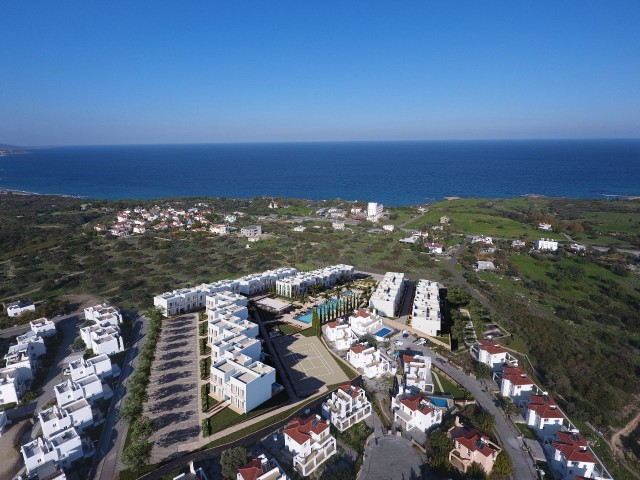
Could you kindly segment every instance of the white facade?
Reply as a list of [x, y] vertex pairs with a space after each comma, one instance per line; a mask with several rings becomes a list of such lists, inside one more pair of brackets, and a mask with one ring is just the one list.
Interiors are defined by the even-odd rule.
[[229, 226], [225, 224], [217, 224], [215, 225], [211, 225], [209, 229], [210, 232], [217, 235], [227, 235], [229, 232]]
[[386, 225], [382, 225], [384, 226], [382, 227], [384, 231], [393, 232], [395, 228], [394, 225], [390, 224]]
[[71, 428], [56, 435], [47, 440], [40, 437], [33, 441], [22, 446], [21, 450], [27, 472], [30, 476], [36, 474], [40, 468], [46, 468], [47, 464], [57, 463], [60, 467], [67, 468], [75, 461], [84, 457], [82, 442], [80, 437], [73, 427]]
[[362, 370], [367, 378], [375, 378], [381, 375], [391, 373], [390, 362], [382, 356], [380, 351], [373, 347], [368, 347], [362, 344], [358, 344], [351, 347], [347, 353], [347, 361], [356, 368]]
[[528, 397], [528, 402], [523, 402], [524, 410], [523, 410], [526, 423], [534, 432], [539, 439], [543, 439], [548, 436], [564, 428], [565, 416], [552, 398], [545, 394], [541, 395], [532, 395]]
[[439, 283], [428, 280], [420, 279], [416, 285], [413, 305], [412, 310], [412, 327], [417, 330], [427, 335], [436, 336], [440, 334], [442, 327], [442, 318], [440, 306], [440, 290], [441, 286]]
[[490, 244], [494, 243], [492, 237], [481, 235], [479, 236], [473, 236], [471, 242], [474, 243], [478, 243]]
[[252, 459], [248, 464], [238, 469], [236, 480], [289, 480], [289, 478], [274, 459], [268, 459], [263, 453], [256, 458]]
[[70, 374], [73, 381], [77, 381], [88, 376], [93, 375], [97, 376], [101, 380], [103, 380], [114, 375], [113, 369], [110, 358], [105, 354], [101, 354], [88, 359], [79, 358], [69, 363]]
[[41, 318], [31, 321], [30, 324], [31, 331], [36, 335], [41, 337], [45, 337], [54, 336], [56, 333], [55, 323], [45, 317], [41, 317]]
[[367, 220], [375, 223], [379, 220], [382, 215], [383, 211], [383, 205], [373, 202], [369, 202], [367, 208]]
[[346, 384], [338, 388], [322, 405], [322, 416], [333, 424], [338, 430], [342, 432], [371, 415], [371, 404], [367, 398], [363, 389], [359, 387]]
[[393, 398], [392, 405], [394, 412], [394, 422], [398, 424], [403, 430], [409, 431], [415, 428], [421, 432], [426, 432], [442, 422], [442, 410], [438, 408], [429, 401], [428, 397], [415, 393], [407, 394], [403, 393]]
[[231, 359], [238, 355], [243, 355], [248, 357], [255, 361], [260, 359], [262, 349], [260, 340], [256, 338], [252, 338], [242, 334], [218, 340], [211, 345], [211, 355], [212, 363], [215, 363], [225, 358]]
[[111, 326], [118, 326], [123, 320], [120, 311], [115, 307], [109, 306], [105, 304], [89, 307], [84, 309], [85, 320], [92, 320], [104, 326], [110, 325]]
[[403, 379], [405, 387], [414, 387], [427, 393], [434, 393], [434, 386], [431, 371], [431, 358], [427, 356], [417, 355], [411, 355], [405, 354], [400, 358], [402, 359], [403, 373]]
[[394, 317], [403, 294], [405, 282], [404, 273], [391, 272], [387, 272], [372, 295], [369, 301], [369, 307], [377, 310], [379, 314], [388, 317]]
[[12, 403], [18, 403], [26, 389], [25, 381], [21, 378], [17, 369], [13, 368], [4, 368], [0, 370], [0, 405]]
[[332, 222], [332, 228], [337, 231], [344, 231], [345, 227], [345, 222], [343, 221], [336, 221]]
[[254, 361], [245, 355], [238, 355], [230, 359], [224, 359], [211, 365], [211, 395], [219, 399], [230, 402], [232, 408], [243, 413], [247, 413], [271, 398], [275, 388], [277, 389], [275, 369], [258, 361]]
[[298, 272], [296, 268], [290, 267], [283, 267], [277, 269], [265, 271], [265, 272], [254, 274], [249, 274], [238, 279], [240, 293], [251, 296], [257, 294], [267, 292], [271, 286], [273, 284], [279, 280], [293, 276]]
[[80, 329], [80, 335], [86, 346], [96, 354], [103, 354], [110, 355], [124, 351], [124, 344], [119, 328], [111, 326], [103, 327], [99, 325], [92, 325]]
[[249, 225], [251, 226], [242, 227], [241, 231], [241, 235], [248, 238], [261, 236], [262, 232], [261, 225]]
[[557, 251], [558, 247], [558, 242], [554, 240], [542, 238], [536, 241], [535, 246], [536, 249], [542, 251]]
[[239, 335], [243, 335], [249, 338], [256, 338], [259, 332], [259, 326], [251, 321], [233, 316], [221, 318], [213, 320], [209, 320], [208, 325], [208, 343], [212, 345], [219, 341]]
[[295, 454], [293, 461], [294, 468], [303, 476], [308, 476], [329, 458], [337, 452], [336, 441], [334, 437], [330, 435], [329, 423], [317, 416], [305, 419], [297, 418], [293, 420], [285, 427], [284, 432], [285, 447], [291, 452]]
[[299, 272], [294, 275], [276, 282], [276, 291], [279, 295], [291, 298], [295, 295], [304, 294], [313, 284], [319, 284], [323, 288], [327, 288], [336, 284], [341, 278], [346, 277], [350, 278], [353, 274], [354, 270], [353, 266], [341, 264], [315, 270], [310, 272]]
[[29, 301], [28, 303], [20, 301], [17, 301], [6, 304], [7, 315], [12, 318], [16, 317], [27, 311], [35, 312], [35, 305]]
[[517, 405], [523, 400], [529, 398], [534, 389], [534, 384], [525, 371], [517, 367], [510, 367], [505, 364], [500, 372], [495, 372], [494, 377], [498, 382], [500, 386], [501, 394], [505, 397], [509, 398]]
[[61, 432], [73, 427], [80, 433], [86, 428], [93, 424], [93, 416], [91, 407], [85, 399], [81, 399], [68, 404], [61, 408], [55, 405], [38, 413], [38, 417], [44, 438], [49, 439]]
[[303, 232], [307, 229], [306, 228], [305, 226], [300, 225], [293, 228], [293, 231], [298, 232]]
[[334, 321], [323, 325], [323, 332], [326, 340], [332, 344], [338, 350], [345, 350], [351, 347], [351, 346], [355, 341], [357, 337], [353, 333], [349, 325], [338, 321]]
[[573, 480], [577, 477], [596, 479], [611, 478], [603, 476], [604, 474], [596, 469], [597, 459], [580, 433], [576, 431], [558, 431], [550, 438], [544, 440], [544, 447], [551, 460], [549, 463], [552, 471], [560, 478], [564, 480]]
[[508, 353], [507, 350], [496, 343], [488, 340], [480, 340], [479, 344], [475, 345], [471, 348], [471, 354], [475, 357], [477, 361], [490, 367], [495, 372], [501, 370], [504, 363], [510, 366], [517, 367], [518, 365], [517, 359]]
[[475, 269], [477, 271], [492, 271], [496, 270], [496, 267], [493, 261], [484, 261], [480, 260], [479, 262], [478, 260]]
[[[98, 400], [105, 397], [105, 390], [101, 381], [96, 375], [90, 375], [77, 381], [68, 380], [54, 386], [54, 391], [58, 406], [62, 407], [81, 399], [87, 400], [90, 404], [94, 404]], [[107, 385], [108, 393], [112, 394]]]
[[372, 334], [380, 330], [383, 326], [382, 318], [377, 315], [361, 309], [359, 309], [352, 314], [349, 318], [349, 325], [352, 331], [356, 336], [361, 337], [368, 334]]
[[552, 225], [547, 223], [539, 223], [538, 225], [538, 229], [544, 230], [547, 231], [551, 231], [552, 229]]

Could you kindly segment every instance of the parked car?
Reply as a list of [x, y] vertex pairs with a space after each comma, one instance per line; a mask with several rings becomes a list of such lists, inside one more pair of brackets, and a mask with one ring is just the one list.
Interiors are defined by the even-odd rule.
[[437, 357], [436, 360], [437, 361], [442, 364], [446, 364], [447, 362], [443, 358]]
[[422, 338], [420, 338], [415, 342], [416, 344], [421, 346], [426, 344], [426, 339]]

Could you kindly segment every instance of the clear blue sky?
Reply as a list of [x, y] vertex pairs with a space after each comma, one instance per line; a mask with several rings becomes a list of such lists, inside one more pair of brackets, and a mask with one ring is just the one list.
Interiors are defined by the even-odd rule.
[[0, 13], [0, 143], [31, 145], [338, 140], [516, 138], [640, 137], [640, 1], [510, 1], [291, 1], [135, 1], [4, 1]]

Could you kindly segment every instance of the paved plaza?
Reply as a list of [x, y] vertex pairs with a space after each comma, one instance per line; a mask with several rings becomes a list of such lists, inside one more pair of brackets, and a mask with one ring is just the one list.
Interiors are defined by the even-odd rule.
[[349, 381], [348, 377], [342, 370], [333, 357], [317, 337], [306, 337], [299, 335], [277, 337], [273, 342], [284, 365], [288, 372], [291, 382], [299, 397], [303, 397], [313, 393], [325, 385], [330, 385]]
[[366, 451], [365, 460], [361, 471], [358, 480], [417, 480], [421, 478], [421, 466], [424, 462], [422, 456], [412, 447], [411, 442], [401, 437], [393, 435], [389, 435], [378, 438], [377, 446], [374, 441]]
[[145, 414], [155, 421], [157, 432], [153, 435], [154, 447], [152, 453], [151, 463], [157, 463], [176, 454], [178, 445], [198, 441], [200, 430], [198, 414], [199, 408], [199, 394], [198, 390], [199, 370], [197, 353], [198, 339], [196, 334], [197, 314], [190, 314], [164, 320], [161, 336], [156, 352], [156, 358], [152, 365], [148, 394], [148, 400], [145, 406]]

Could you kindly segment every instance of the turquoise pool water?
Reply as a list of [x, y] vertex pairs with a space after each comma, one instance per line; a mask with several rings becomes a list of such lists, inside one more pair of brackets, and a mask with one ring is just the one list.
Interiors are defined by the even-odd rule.
[[[329, 302], [321, 303], [317, 308], [318, 312], [331, 308], [335, 307], [336, 305], [344, 303], [344, 300], [340, 300], [336, 297], [332, 297]], [[311, 324], [312, 320], [313, 312], [313, 308], [306, 313], [295, 316], [294, 319], [300, 321], [304, 323]], [[352, 295], [355, 293], [351, 292], [346, 295]]]
[[435, 406], [439, 407], [446, 408], [448, 407], [448, 403], [446, 399], [442, 398], [434, 397], [428, 397], [432, 404], [433, 403]]
[[394, 331], [388, 328], [383, 328], [373, 334], [374, 337], [383, 338], [392, 333]]

